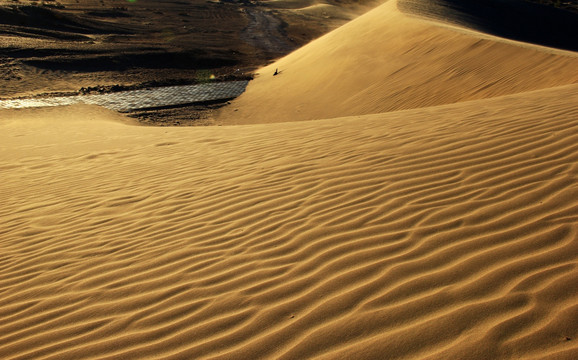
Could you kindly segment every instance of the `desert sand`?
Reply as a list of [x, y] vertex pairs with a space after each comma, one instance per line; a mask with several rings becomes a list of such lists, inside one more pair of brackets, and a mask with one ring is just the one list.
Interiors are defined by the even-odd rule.
[[244, 94], [220, 112], [221, 127], [140, 127], [122, 115], [92, 106], [0, 111], [0, 358], [21, 359], [573, 359], [578, 358], [578, 94], [578, 53], [502, 38], [427, 16], [425, 10], [400, 11], [398, 1], [392, 0], [262, 69]]
[[[437, 3], [444, 12], [444, 1], [404, 0], [399, 3], [412, 13], [400, 12], [397, 1], [390, 1], [332, 32], [295, 51], [269, 66], [259, 69], [258, 74], [245, 93], [234, 102], [233, 106], [224, 108], [219, 118], [226, 124], [296, 121], [378, 113], [420, 107], [425, 107], [522, 92], [578, 82], [578, 57], [576, 52], [565, 52], [491, 36], [463, 28], [456, 29], [448, 21], [464, 23], [472, 18], [466, 14], [447, 12], [448, 22], [433, 21], [431, 17], [423, 18], [432, 3]], [[553, 24], [542, 24], [547, 30]], [[280, 71], [279, 76], [272, 76], [276, 70]]]

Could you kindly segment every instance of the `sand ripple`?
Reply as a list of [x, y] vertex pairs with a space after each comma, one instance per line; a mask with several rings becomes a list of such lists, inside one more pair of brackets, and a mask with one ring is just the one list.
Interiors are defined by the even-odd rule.
[[136, 359], [377, 358], [480, 359], [520, 357], [569, 359], [576, 356], [578, 331], [578, 236], [578, 183], [578, 87], [573, 86], [439, 107], [352, 118], [271, 125], [172, 129], [135, 127], [98, 120], [109, 113], [89, 107], [11, 112], [11, 120], [2, 122], [0, 157], [2, 180], [0, 187], [0, 357], [16, 359]]

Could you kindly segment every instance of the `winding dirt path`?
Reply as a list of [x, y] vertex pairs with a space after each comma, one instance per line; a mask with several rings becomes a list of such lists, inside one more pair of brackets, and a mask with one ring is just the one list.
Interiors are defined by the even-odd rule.
[[282, 22], [270, 13], [257, 8], [247, 7], [243, 9], [249, 21], [248, 25], [243, 31], [241, 35], [242, 40], [258, 49], [268, 53], [279, 53], [286, 54], [297, 47], [287, 38], [282, 29]]

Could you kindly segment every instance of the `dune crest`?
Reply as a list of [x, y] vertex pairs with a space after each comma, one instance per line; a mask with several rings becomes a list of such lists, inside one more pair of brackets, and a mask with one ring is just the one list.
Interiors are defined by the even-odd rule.
[[578, 43], [574, 34], [578, 33], [578, 14], [553, 7], [521, 0], [485, 0], [481, 1], [463, 0], [398, 0], [398, 7], [405, 12], [470, 28], [501, 37], [545, 46], [573, 51], [578, 51]]
[[[398, 2], [392, 0], [324, 36], [270, 65], [259, 70], [259, 76], [250, 84], [245, 93], [220, 113], [219, 120], [226, 124], [264, 123], [319, 119], [377, 113], [406, 109], [439, 105], [535, 90], [578, 82], [578, 55], [572, 52], [558, 53], [526, 44], [522, 47], [513, 42], [471, 32], [459, 31], [402, 13], [397, 9]], [[277, 68], [281, 73], [277, 76], [272, 76]]]
[[578, 167], [578, 86], [571, 86], [437, 107], [350, 118], [239, 127], [163, 128], [128, 126], [117, 122], [117, 115], [91, 107], [0, 112], [0, 138], [1, 200], [0, 266], [0, 357], [46, 359], [143, 359], [257, 359], [360, 358], [439, 359], [573, 358], [577, 353], [578, 292], [577, 189]]

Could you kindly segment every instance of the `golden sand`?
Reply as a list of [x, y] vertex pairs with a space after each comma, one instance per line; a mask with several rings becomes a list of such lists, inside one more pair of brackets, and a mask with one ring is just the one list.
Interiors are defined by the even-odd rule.
[[[355, 22], [371, 35], [373, 17], [382, 12], [404, 29], [428, 28], [426, 46], [400, 44], [390, 50], [391, 41], [374, 40], [375, 46], [397, 58], [403, 49], [413, 48], [426, 63], [424, 78], [410, 71], [396, 79], [389, 61], [384, 63], [385, 72], [414, 92], [394, 99], [387, 93], [391, 82], [370, 81], [364, 96], [352, 100], [349, 87], [366, 88], [345, 75], [342, 89], [335, 81], [308, 95], [319, 98], [324, 91], [336, 100], [324, 109], [326, 120], [197, 128], [162, 128], [133, 126], [121, 115], [90, 106], [0, 112], [0, 359], [576, 359], [578, 350], [578, 86], [572, 76], [576, 57], [474, 36], [401, 14], [389, 3], [348, 25], [359, 43]], [[241, 121], [276, 122], [280, 117], [315, 118], [322, 107], [293, 109], [295, 102], [259, 110], [260, 102], [250, 103], [261, 85], [273, 89], [276, 80], [301, 77], [297, 64], [308, 55], [301, 50], [260, 71], [287, 69], [280, 77], [262, 76], [236, 104]], [[458, 57], [470, 71], [447, 74], [451, 57]], [[390, 108], [404, 98], [416, 109], [368, 114]], [[461, 86], [479, 70], [479, 81], [493, 84], [486, 88]], [[500, 54], [505, 58], [490, 67], [483, 57]], [[331, 34], [310, 45], [315, 49], [338, 35]], [[288, 102], [308, 94], [286, 91]], [[310, 64], [321, 55], [312, 50]]]
[[[222, 112], [219, 118], [225, 124], [267, 123], [319, 119], [378, 113], [412, 108], [433, 106], [535, 90], [578, 82], [578, 53], [564, 52], [520, 43], [462, 29], [457, 29], [402, 13], [397, 7], [397, 0], [388, 2], [268, 66], [258, 70], [259, 75], [250, 84], [246, 92]], [[273, 76], [275, 70], [281, 71], [278, 76]]]

